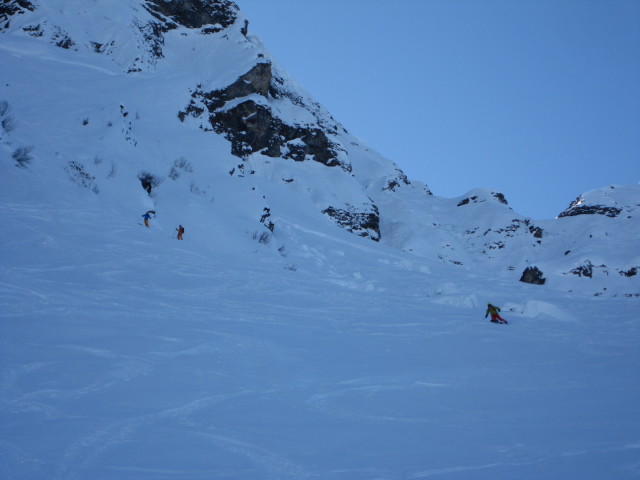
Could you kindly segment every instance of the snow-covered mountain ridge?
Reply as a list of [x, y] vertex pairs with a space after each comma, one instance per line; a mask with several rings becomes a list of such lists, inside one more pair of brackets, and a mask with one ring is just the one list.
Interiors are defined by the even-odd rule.
[[[533, 220], [514, 213], [501, 193], [480, 189], [450, 200], [433, 196], [425, 185], [410, 181], [396, 164], [378, 155], [353, 136], [284, 72], [254, 36], [236, 4], [229, 1], [173, 1], [103, 2], [22, 0], [5, 2], [0, 9], [1, 53], [6, 74], [0, 90], [4, 124], [1, 140], [5, 163], [23, 166], [3, 178], [39, 172], [47, 178], [80, 184], [100, 197], [129, 197], [127, 215], [151, 208], [174, 215], [176, 222], [191, 223], [184, 206], [200, 199], [198, 210], [209, 211], [212, 201], [224, 204], [228, 214], [258, 225], [245, 227], [242, 235], [264, 227], [282, 243], [290, 243], [284, 225], [298, 222], [300, 214], [326, 226], [328, 220], [352, 233], [418, 256], [428, 262], [443, 262], [471, 272], [481, 271], [516, 281], [532, 281], [524, 272], [535, 268], [535, 284], [590, 294], [639, 295], [638, 269], [640, 261], [635, 242], [640, 230], [637, 209], [640, 202], [640, 186], [609, 187], [582, 195], [554, 220]], [[224, 185], [236, 179], [232, 195]]]

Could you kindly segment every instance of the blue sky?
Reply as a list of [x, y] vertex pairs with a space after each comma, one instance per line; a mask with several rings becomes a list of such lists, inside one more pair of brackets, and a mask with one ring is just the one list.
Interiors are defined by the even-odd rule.
[[425, 181], [437, 196], [456, 197], [477, 186], [503, 192], [515, 212], [537, 219], [553, 218], [581, 193], [611, 184], [626, 185], [640, 182], [640, 0], [400, 0], [393, 2], [385, 0], [236, 0], [250, 23], [250, 32], [259, 36], [280, 64], [347, 129], [400, 166], [411, 179]]

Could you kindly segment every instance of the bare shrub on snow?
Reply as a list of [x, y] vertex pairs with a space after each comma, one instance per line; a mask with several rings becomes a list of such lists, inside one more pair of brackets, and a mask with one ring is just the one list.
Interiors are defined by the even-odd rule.
[[169, 173], [169, 177], [173, 180], [177, 180], [180, 176], [182, 171], [189, 173], [193, 172], [192, 166], [188, 160], [184, 157], [180, 157], [174, 161], [174, 163]]
[[256, 232], [253, 233], [252, 238], [259, 243], [264, 245], [268, 245], [271, 241], [272, 240], [272, 236], [270, 232], [268, 232], [264, 231], [260, 233]]
[[14, 118], [10, 113], [11, 109], [7, 101], [2, 100], [4, 101], [0, 101], [0, 124], [3, 130], [7, 132], [11, 132], [15, 127], [15, 122]]
[[32, 162], [33, 158], [30, 154], [34, 147], [21, 147], [17, 149], [12, 153], [12, 157], [16, 162], [16, 166], [21, 168], [25, 168]]
[[112, 161], [111, 163], [111, 167], [109, 173], [108, 173], [106, 178], [109, 179], [115, 177], [117, 171], [117, 167], [115, 162]]

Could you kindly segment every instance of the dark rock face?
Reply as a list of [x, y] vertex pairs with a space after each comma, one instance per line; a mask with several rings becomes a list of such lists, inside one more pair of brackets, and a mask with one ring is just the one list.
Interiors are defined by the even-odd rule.
[[368, 237], [375, 241], [380, 241], [379, 217], [379, 213], [374, 204], [373, 209], [373, 213], [363, 213], [353, 212], [342, 209], [338, 209], [330, 207], [321, 212], [333, 218], [336, 223], [350, 232], [364, 237]]
[[632, 277], [638, 274], [638, 267], [633, 267], [626, 271], [620, 271], [619, 273], [627, 277]]
[[618, 216], [621, 213], [622, 209], [615, 207], [611, 207], [599, 205], [592, 205], [590, 206], [577, 206], [566, 210], [558, 215], [558, 218], [570, 216], [585, 215], [591, 215], [595, 214], [602, 215], [613, 218]]
[[[313, 160], [329, 167], [339, 166], [349, 173], [351, 167], [339, 160], [340, 146], [331, 141], [329, 135], [335, 134], [340, 127], [330, 120], [314, 114], [314, 105], [308, 105], [302, 98], [287, 90], [282, 79], [275, 77], [270, 63], [261, 61], [227, 87], [219, 90], [205, 91], [199, 84], [191, 95], [191, 99], [185, 110], [177, 114], [182, 122], [189, 116], [205, 120], [200, 127], [224, 135], [231, 143], [231, 153], [243, 159], [254, 152], [269, 157], [302, 161]], [[341, 227], [350, 232], [376, 241], [380, 240], [379, 213], [376, 206], [372, 204], [370, 211], [358, 211], [354, 209], [329, 207], [322, 212], [330, 217]], [[268, 102], [272, 99], [284, 99], [301, 108], [306, 109], [317, 119], [317, 124], [291, 125], [279, 118]], [[400, 171], [398, 177], [388, 183], [391, 190], [403, 183], [409, 184], [408, 180]], [[275, 227], [269, 219], [271, 213], [266, 209], [260, 221], [271, 230]]]
[[[482, 199], [477, 195], [465, 198], [457, 204], [458, 207], [474, 203], [482, 203], [486, 201], [486, 199]], [[495, 192], [491, 192], [491, 194], [498, 202], [503, 204], [508, 205], [508, 203], [503, 193]]]
[[[268, 98], [278, 96], [277, 89], [273, 87], [273, 77], [270, 63], [258, 63], [248, 72], [224, 89], [205, 92], [199, 87], [193, 92], [191, 101], [184, 111], [177, 114], [182, 121], [187, 115], [198, 117], [208, 112], [208, 122], [216, 133], [224, 134], [232, 145], [232, 153], [241, 158], [258, 151], [267, 157], [278, 157], [300, 161], [311, 159], [328, 166], [337, 166], [341, 165], [337, 155], [338, 148], [332, 143], [321, 128], [316, 127], [288, 125], [275, 115], [267, 102]], [[231, 107], [225, 108], [230, 101], [244, 99]]]
[[525, 269], [520, 279], [521, 282], [538, 285], [542, 285], [545, 284], [546, 280], [543, 276], [543, 272], [535, 266], [530, 266]]
[[209, 26], [204, 33], [210, 33], [220, 31], [233, 24], [237, 18], [238, 8], [236, 4], [227, 0], [146, 0], [144, 7], [166, 26], [167, 30], [175, 29], [179, 26], [195, 29]]
[[[530, 219], [519, 220], [521, 219], [513, 219], [510, 225], [497, 229], [490, 229], [484, 232], [484, 236], [491, 232], [503, 234], [507, 237], [515, 237], [521, 230], [523, 228], [531, 234], [535, 238], [542, 239], [544, 231], [541, 227], [531, 224]], [[474, 234], [475, 232], [469, 232]]]
[[[146, 52], [151, 60], [151, 63], [155, 63], [155, 59], [163, 58], [164, 34], [167, 30], [162, 23], [150, 21], [150, 22], [143, 24], [135, 22], [135, 24], [139, 31], [144, 43]], [[132, 67], [129, 71], [139, 71], [142, 69]]]
[[503, 204], [508, 205], [508, 202], [505, 197], [504, 194], [497, 192], [492, 192], [492, 194], [499, 202]]
[[75, 46], [75, 42], [64, 32], [60, 31], [57, 35], [54, 36], [53, 40], [56, 46], [65, 49], [70, 49]]
[[530, 225], [529, 228], [530, 233], [536, 238], [541, 239], [543, 236], [543, 229], [540, 227], [532, 225]]
[[27, 0], [3, 0], [0, 5], [0, 31], [9, 28], [10, 24], [10, 19], [13, 15], [20, 14], [24, 14], [26, 10], [34, 12], [35, 8], [31, 2]]
[[263, 97], [268, 97], [269, 93], [272, 76], [270, 63], [258, 63], [248, 72], [240, 77], [232, 84], [227, 87], [223, 90], [217, 90], [202, 94], [204, 100], [208, 110], [211, 114], [226, 104], [226, 102], [253, 94], [257, 94]]
[[583, 200], [582, 196], [576, 198], [576, 200], [571, 203], [567, 209], [558, 215], [558, 218], [571, 216], [586, 215], [602, 215], [613, 218], [618, 216], [622, 212], [621, 208], [599, 205], [582, 205]]
[[138, 178], [144, 190], [150, 195], [155, 188], [162, 182], [161, 178], [150, 173], [146, 171], [142, 171], [138, 173]]
[[223, 133], [232, 144], [232, 153], [240, 158], [255, 152], [260, 152], [267, 157], [278, 157], [300, 161], [306, 160], [308, 156], [314, 160], [329, 166], [338, 166], [339, 164], [332, 146], [324, 132], [318, 128], [311, 128], [293, 127], [286, 124], [274, 115], [268, 106], [256, 103], [252, 100], [247, 100], [228, 110], [223, 110], [213, 113], [210, 117], [210, 122], [214, 130], [218, 133]]
[[234, 23], [237, 17], [238, 8], [233, 2], [226, 0], [145, 0], [142, 6], [156, 19], [144, 22], [138, 20], [134, 21], [134, 26], [138, 29], [143, 40], [143, 45], [140, 57], [136, 58], [128, 69], [128, 73], [143, 71], [146, 64], [155, 65], [157, 59], [163, 58], [164, 34], [169, 31], [182, 27], [194, 29], [200, 28], [202, 34], [215, 33], [223, 30]]
[[477, 196], [471, 196], [473, 197], [468, 197], [460, 201], [457, 205], [458, 207], [462, 206], [467, 205], [478, 198]]
[[[405, 174], [401, 170], [397, 170], [398, 173], [396, 177], [387, 180], [387, 186], [383, 188], [383, 191], [388, 191], [395, 192], [395, 189], [404, 185], [411, 185], [411, 183]], [[427, 194], [432, 194], [429, 190]]]

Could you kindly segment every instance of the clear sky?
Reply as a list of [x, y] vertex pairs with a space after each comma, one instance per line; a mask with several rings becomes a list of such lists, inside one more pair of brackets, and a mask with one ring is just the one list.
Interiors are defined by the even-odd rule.
[[410, 179], [425, 181], [436, 196], [456, 197], [475, 187], [490, 188], [503, 193], [517, 213], [537, 219], [553, 218], [581, 193], [611, 184], [628, 185], [640, 182], [640, 0], [393, 0], [235, 0], [250, 22], [249, 32], [258, 36], [283, 68], [352, 133], [403, 168]]

